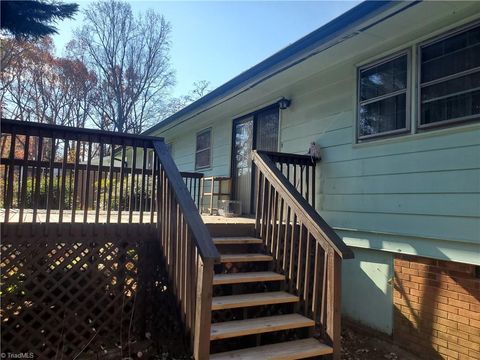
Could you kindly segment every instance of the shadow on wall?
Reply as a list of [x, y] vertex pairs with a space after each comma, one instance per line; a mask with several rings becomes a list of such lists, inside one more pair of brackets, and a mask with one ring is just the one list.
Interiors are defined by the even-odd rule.
[[394, 339], [400, 346], [407, 347], [412, 351], [424, 354], [429, 359], [457, 359], [460, 353], [470, 359], [478, 358], [479, 354], [478, 336], [480, 335], [480, 279], [475, 277], [475, 267], [470, 265], [406, 255], [397, 255], [395, 260], [394, 295]]

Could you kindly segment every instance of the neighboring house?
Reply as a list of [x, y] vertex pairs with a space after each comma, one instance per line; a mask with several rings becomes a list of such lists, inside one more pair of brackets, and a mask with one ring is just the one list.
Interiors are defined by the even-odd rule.
[[[480, 117], [480, 2], [443, 1], [439, 2], [369, 2], [363, 3], [248, 70], [149, 130], [145, 134], [161, 136], [172, 146], [172, 155], [181, 171], [199, 171], [208, 175], [231, 176], [234, 180], [233, 197], [242, 201], [246, 214], [253, 211], [250, 194], [253, 190], [250, 151], [256, 149], [305, 154], [312, 140], [321, 146], [321, 160], [317, 165], [316, 209], [354, 251], [356, 259], [344, 261], [342, 301], [344, 315], [393, 336], [400, 344], [430, 356], [480, 358]], [[280, 104], [282, 98], [292, 101]]]

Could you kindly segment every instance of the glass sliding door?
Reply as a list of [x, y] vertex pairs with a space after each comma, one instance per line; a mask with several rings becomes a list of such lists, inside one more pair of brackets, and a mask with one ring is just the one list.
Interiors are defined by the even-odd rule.
[[249, 117], [236, 122], [234, 125], [234, 147], [233, 151], [234, 157], [234, 166], [233, 170], [235, 187], [234, 192], [235, 199], [241, 201], [242, 207], [242, 213], [249, 214], [251, 206], [252, 178], [252, 166], [251, 153], [253, 146], [253, 134], [254, 122], [253, 117]]
[[242, 213], [248, 215], [254, 213], [253, 202], [255, 190], [254, 185], [254, 169], [252, 165], [251, 152], [253, 150], [278, 151], [279, 108], [275, 106], [254, 113], [245, 117], [235, 120], [233, 124], [233, 155], [232, 174], [234, 187], [233, 192], [235, 199], [241, 201], [242, 205]]

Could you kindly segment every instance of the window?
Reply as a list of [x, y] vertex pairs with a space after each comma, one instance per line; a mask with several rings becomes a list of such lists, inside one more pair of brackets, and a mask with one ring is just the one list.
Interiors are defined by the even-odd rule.
[[359, 73], [358, 98], [358, 121], [357, 136], [359, 140], [401, 132], [405, 131], [409, 129], [409, 114], [408, 110], [409, 94], [409, 53], [405, 52], [376, 63], [360, 68]]
[[195, 168], [196, 169], [201, 169], [210, 167], [211, 163], [211, 129], [207, 129], [197, 133], [196, 142]]
[[476, 25], [426, 44], [419, 47], [420, 61], [420, 111], [419, 128], [426, 127], [467, 120], [480, 119], [480, 24]]

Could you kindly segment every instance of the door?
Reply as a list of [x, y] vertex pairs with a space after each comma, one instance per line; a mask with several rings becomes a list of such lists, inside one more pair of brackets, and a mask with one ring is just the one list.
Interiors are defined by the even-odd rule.
[[232, 169], [233, 185], [233, 195], [235, 199], [241, 201], [242, 207], [242, 213], [248, 215], [254, 213], [253, 198], [254, 200], [254, 171], [251, 158], [251, 150], [277, 151], [278, 145], [279, 109], [275, 106], [257, 112], [242, 118], [235, 120], [233, 126], [233, 165]]

